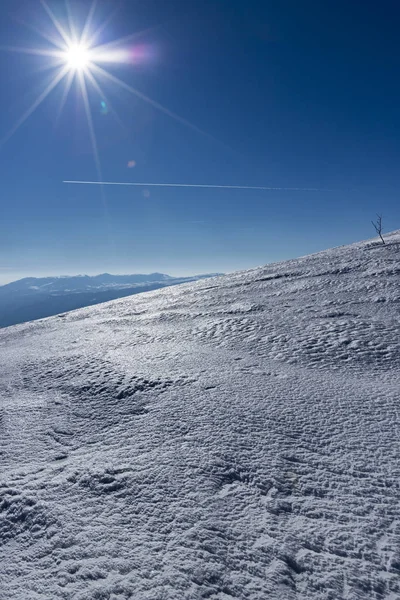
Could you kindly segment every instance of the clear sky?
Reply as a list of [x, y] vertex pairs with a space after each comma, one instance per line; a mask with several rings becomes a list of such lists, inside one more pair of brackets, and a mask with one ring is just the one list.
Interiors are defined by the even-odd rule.
[[[99, 66], [123, 82], [125, 87], [92, 71], [86, 78], [88, 102], [103, 181], [119, 181], [314, 188], [322, 191], [264, 191], [219, 189], [81, 186], [62, 184], [63, 180], [99, 180], [81, 84], [82, 71], [71, 70], [14, 133], [13, 128], [66, 64], [44, 54], [55, 47], [44, 36], [61, 39], [44, 5], [38, 0], [2, 0], [0, 10], [0, 167], [1, 173], [0, 284], [27, 275], [160, 271], [177, 274], [236, 270], [296, 256], [374, 236], [370, 220], [381, 211], [386, 232], [399, 228], [400, 88], [400, 3], [396, 0], [247, 0], [175, 0], [99, 1], [89, 29], [91, 33], [103, 25], [95, 45], [122, 39], [112, 60]], [[78, 29], [83, 27], [91, 2], [70, 2], [70, 19]], [[68, 32], [68, 14], [63, 1], [48, 0], [48, 5], [62, 30]], [[132, 93], [130, 86], [166, 108], [164, 112]], [[12, 51], [10, 47], [39, 49], [44, 55]], [[95, 75], [103, 93], [90, 84], [90, 75]], [[68, 77], [72, 80], [69, 96], [63, 97]], [[168, 115], [169, 110], [182, 120]]]

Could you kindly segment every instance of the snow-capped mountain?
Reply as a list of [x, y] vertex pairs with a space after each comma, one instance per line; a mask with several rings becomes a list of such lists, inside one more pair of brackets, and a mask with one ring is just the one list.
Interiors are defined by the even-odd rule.
[[165, 274], [160, 273], [142, 274], [120, 275], [114, 275], [105, 273], [93, 276], [84, 275], [70, 276], [48, 277], [38, 278], [32, 277], [24, 278], [1, 287], [0, 290], [10, 292], [19, 292], [32, 293], [49, 292], [56, 293], [75, 292], [110, 289], [108, 287], [119, 288], [150, 283], [166, 283], [177, 280], [180, 282], [195, 279], [195, 277], [183, 278], [175, 278]]
[[7, 326], [49, 316], [79, 308], [142, 292], [205, 278], [216, 274], [209, 274], [190, 277], [172, 277], [162, 273], [118, 275], [106, 273], [94, 276], [83, 275], [39, 278], [29, 277], [4, 285], [0, 287], [0, 327]]
[[400, 598], [400, 291], [399, 287], [400, 231], [386, 236], [386, 245], [369, 241], [251, 270], [125, 298], [0, 331], [0, 428], [0, 597], [9, 600], [101, 599], [229, 600], [290, 600], [391, 599]]

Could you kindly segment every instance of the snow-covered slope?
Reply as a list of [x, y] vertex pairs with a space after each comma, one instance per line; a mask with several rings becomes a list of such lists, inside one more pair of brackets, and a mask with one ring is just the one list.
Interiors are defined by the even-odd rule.
[[0, 600], [106, 599], [175, 600], [209, 598], [215, 600], [400, 599], [400, 335], [400, 231], [387, 237], [387, 246], [371, 241], [249, 271], [152, 292], [0, 331], [1, 382], [0, 459]]
[[159, 273], [124, 275], [113, 275], [106, 273], [100, 275], [92, 276], [83, 275], [39, 278], [29, 277], [0, 286], [0, 327], [4, 327], [50, 316], [60, 313], [151, 290], [210, 277], [217, 274], [201, 275], [189, 277], [172, 277], [168, 275]]

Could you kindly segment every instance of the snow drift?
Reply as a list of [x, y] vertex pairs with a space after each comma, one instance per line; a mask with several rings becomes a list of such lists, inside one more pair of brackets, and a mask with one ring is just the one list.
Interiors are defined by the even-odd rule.
[[383, 246], [374, 240], [244, 272], [134, 296], [0, 331], [1, 376], [0, 425], [0, 598], [5, 600], [96, 599], [174, 600], [207, 598], [219, 600], [272, 598], [282, 600], [393, 599], [400, 597], [400, 414], [399, 410], [400, 322], [400, 232], [394, 232]]

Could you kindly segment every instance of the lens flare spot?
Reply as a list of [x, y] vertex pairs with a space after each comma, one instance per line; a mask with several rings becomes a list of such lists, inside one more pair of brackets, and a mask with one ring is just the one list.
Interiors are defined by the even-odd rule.
[[130, 160], [127, 165], [129, 169], [130, 168], [134, 168], [136, 165], [136, 161], [134, 160]]
[[109, 110], [109, 109], [105, 101], [101, 101], [100, 106], [100, 110], [101, 114], [106, 115], [108, 114]]
[[141, 45], [136, 45], [130, 48], [128, 53], [129, 61], [130, 62], [135, 64], [139, 64], [150, 63], [154, 62], [156, 57], [156, 52], [154, 46], [146, 44], [139, 44]]

